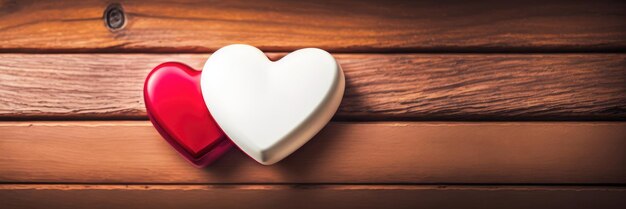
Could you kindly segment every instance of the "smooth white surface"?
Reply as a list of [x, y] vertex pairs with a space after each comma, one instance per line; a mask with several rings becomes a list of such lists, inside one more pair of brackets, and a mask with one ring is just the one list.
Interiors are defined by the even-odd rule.
[[224, 47], [212, 54], [205, 64], [201, 77], [201, 87], [204, 99], [210, 112], [227, 136], [248, 155], [260, 163], [266, 165], [278, 162], [302, 146], [325, 126], [335, 113], [343, 96], [345, 85], [344, 75], [336, 60], [326, 51], [314, 48], [299, 49], [274, 62], [270, 61], [261, 50], [248, 45], [236, 44]]

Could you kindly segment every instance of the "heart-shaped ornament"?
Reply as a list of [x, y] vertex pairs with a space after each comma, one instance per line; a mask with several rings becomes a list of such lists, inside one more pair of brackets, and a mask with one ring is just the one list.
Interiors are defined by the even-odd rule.
[[199, 167], [204, 167], [218, 158], [232, 147], [232, 144], [216, 123], [205, 105], [200, 88], [200, 72], [193, 69], [181, 63], [169, 62], [160, 65], [153, 69], [146, 79], [144, 86], [144, 100], [149, 117], [154, 126], [166, 141], [191, 163]]
[[302, 146], [325, 126], [335, 113], [343, 96], [345, 85], [344, 75], [336, 60], [327, 52], [320, 49], [308, 48], [295, 51], [275, 62], [268, 59], [262, 51], [249, 45], [236, 44], [224, 47], [212, 54], [205, 64], [201, 78], [201, 87], [206, 105], [221, 128], [226, 134], [241, 150], [260, 163], [266, 165], [276, 163]]

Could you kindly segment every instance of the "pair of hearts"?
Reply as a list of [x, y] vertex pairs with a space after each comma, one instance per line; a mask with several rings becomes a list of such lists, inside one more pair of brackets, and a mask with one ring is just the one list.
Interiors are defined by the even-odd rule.
[[308, 48], [295, 51], [275, 62], [269, 60], [261, 50], [248, 45], [236, 44], [224, 47], [212, 54], [206, 62], [202, 71], [197, 71], [181, 63], [170, 62], [159, 65], [148, 75], [144, 87], [144, 97], [147, 111], [151, 121], [160, 134], [183, 156], [196, 166], [203, 167], [217, 159], [234, 145], [261, 164], [268, 165], [278, 162], [292, 153], [303, 145], [323, 128], [336, 112], [344, 93], [345, 79], [340, 66], [330, 54], [320, 49]]

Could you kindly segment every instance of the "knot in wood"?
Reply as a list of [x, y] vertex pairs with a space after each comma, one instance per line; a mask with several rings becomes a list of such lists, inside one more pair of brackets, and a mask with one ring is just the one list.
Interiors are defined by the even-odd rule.
[[125, 22], [125, 15], [123, 10], [120, 4], [111, 4], [105, 9], [104, 14], [104, 19], [106, 27], [110, 29], [111, 30], [118, 30], [122, 28], [124, 26]]

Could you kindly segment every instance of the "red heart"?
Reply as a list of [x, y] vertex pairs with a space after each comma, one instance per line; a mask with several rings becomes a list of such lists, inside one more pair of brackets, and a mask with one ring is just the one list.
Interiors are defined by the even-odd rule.
[[166, 139], [176, 150], [197, 167], [203, 167], [211, 163], [229, 150], [232, 144], [217, 124], [209, 112], [203, 99], [200, 86], [200, 79], [201, 71], [197, 71], [182, 63], [169, 62], [161, 64], [152, 70], [146, 79], [144, 86], [144, 99], [149, 118], [162, 137]]

